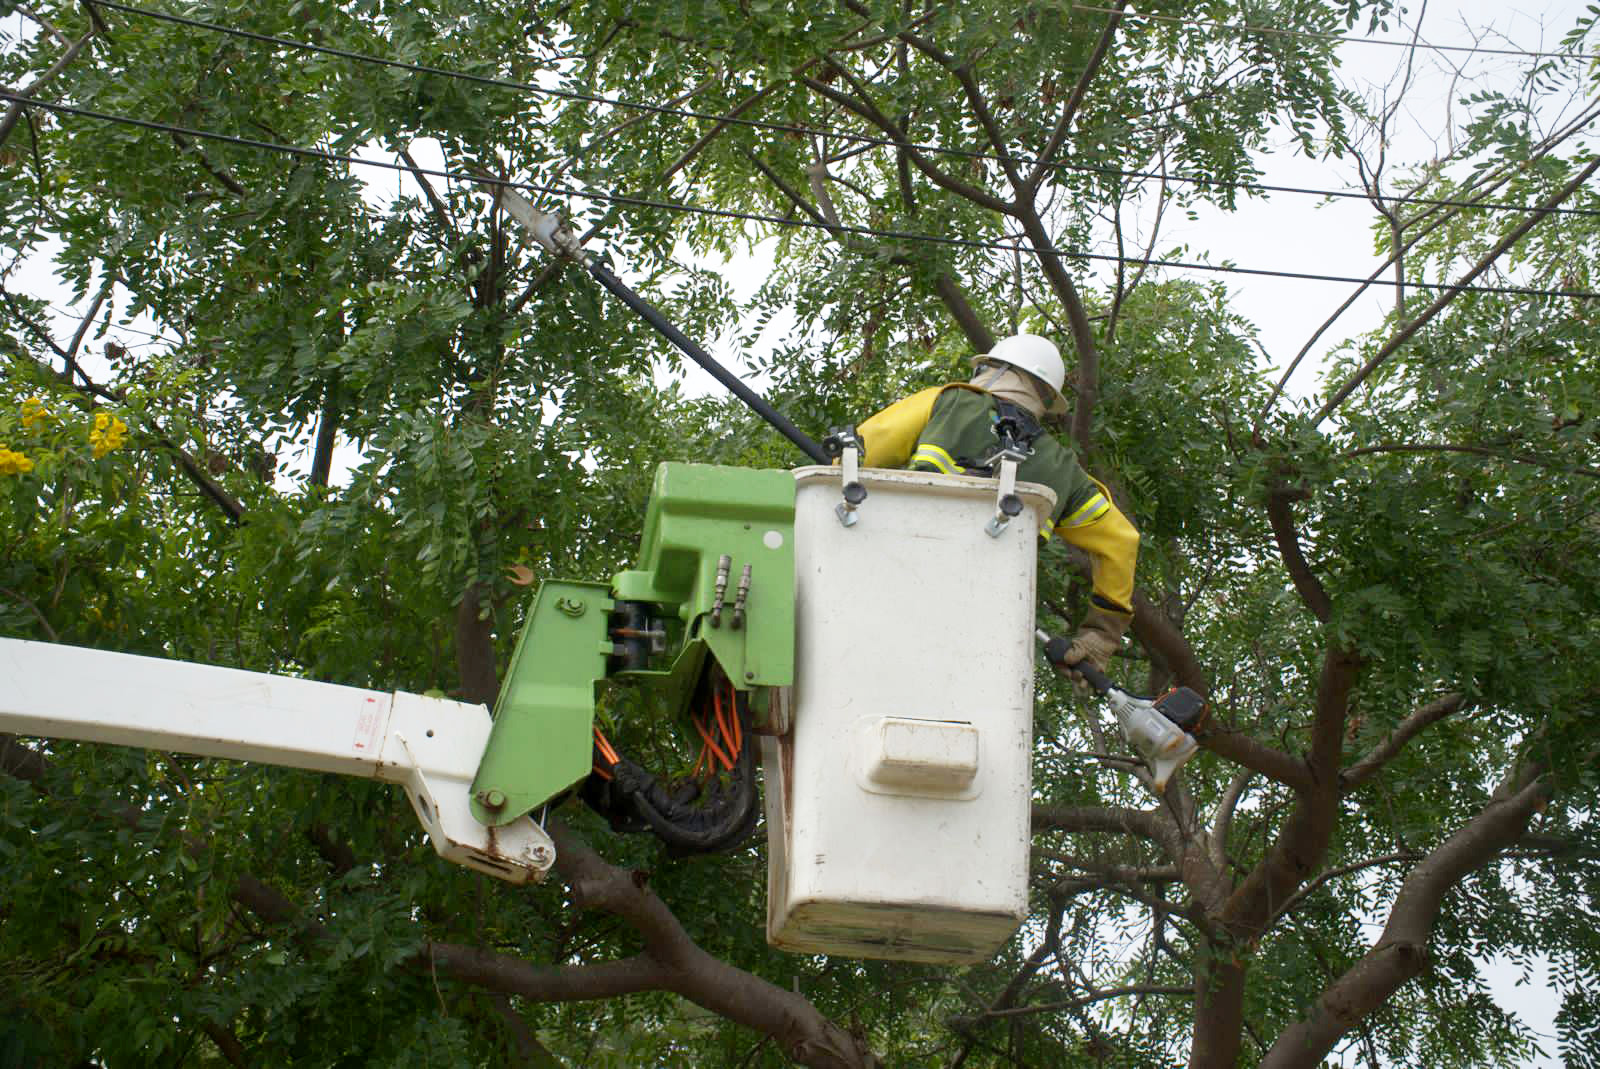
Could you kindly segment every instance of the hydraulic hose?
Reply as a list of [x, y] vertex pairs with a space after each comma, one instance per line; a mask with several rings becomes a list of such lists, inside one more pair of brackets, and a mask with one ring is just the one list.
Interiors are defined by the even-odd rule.
[[755, 782], [747, 745], [736, 766], [731, 798], [717, 790], [712, 804], [701, 807], [682, 802], [668, 794], [652, 774], [626, 759], [613, 768], [615, 787], [632, 802], [634, 810], [650, 827], [651, 831], [671, 848], [688, 853], [712, 852], [735, 845], [746, 837], [753, 826], [757, 807]]

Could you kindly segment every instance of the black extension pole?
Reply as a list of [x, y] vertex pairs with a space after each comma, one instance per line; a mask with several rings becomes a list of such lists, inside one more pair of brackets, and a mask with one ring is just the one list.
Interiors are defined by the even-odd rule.
[[712, 375], [738, 398], [819, 464], [828, 464], [832, 461], [819, 444], [780, 413], [668, 320], [662, 313], [591, 257], [584, 257], [582, 264], [596, 280], [638, 314], [679, 349]]
[[798, 428], [669, 321], [663, 314], [582, 249], [577, 240], [556, 216], [540, 211], [506, 182], [480, 174], [484, 187], [502, 208], [526, 227], [534, 238], [552, 254], [574, 261], [586, 269], [598, 282], [635, 312], [772, 426], [819, 464], [829, 464], [831, 460], [818, 443]]

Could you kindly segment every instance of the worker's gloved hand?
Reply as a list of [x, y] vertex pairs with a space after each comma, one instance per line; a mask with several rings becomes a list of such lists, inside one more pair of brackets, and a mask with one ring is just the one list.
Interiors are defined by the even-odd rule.
[[1080, 691], [1089, 691], [1089, 685], [1082, 675], [1065, 666], [1085, 660], [1103, 673], [1107, 669], [1110, 659], [1117, 650], [1131, 620], [1131, 616], [1110, 611], [1097, 605], [1091, 605], [1057, 669], [1072, 680]]

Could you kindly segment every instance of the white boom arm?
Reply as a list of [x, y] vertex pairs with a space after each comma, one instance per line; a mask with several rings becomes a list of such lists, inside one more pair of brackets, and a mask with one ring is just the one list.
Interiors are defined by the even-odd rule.
[[68, 646], [0, 638], [0, 731], [174, 751], [370, 778], [401, 784], [438, 853], [451, 861], [517, 884], [542, 879], [556, 857], [551, 839], [530, 817], [493, 829], [480, 824], [470, 813], [469, 790], [490, 733], [491, 718], [485, 707], [401, 692], [386, 693], [295, 678]]

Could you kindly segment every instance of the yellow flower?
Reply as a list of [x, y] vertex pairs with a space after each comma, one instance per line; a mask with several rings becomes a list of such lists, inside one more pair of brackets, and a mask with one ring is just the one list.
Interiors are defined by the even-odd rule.
[[122, 420], [102, 412], [95, 415], [93, 428], [88, 435], [95, 459], [101, 458], [111, 451], [120, 447], [124, 442], [128, 428]]
[[20, 452], [11, 450], [0, 444], [0, 475], [26, 474], [34, 469], [34, 461]]
[[24, 401], [21, 407], [22, 417], [22, 422], [24, 429], [30, 429], [33, 425], [51, 419], [52, 415], [39, 397], [30, 397]]

